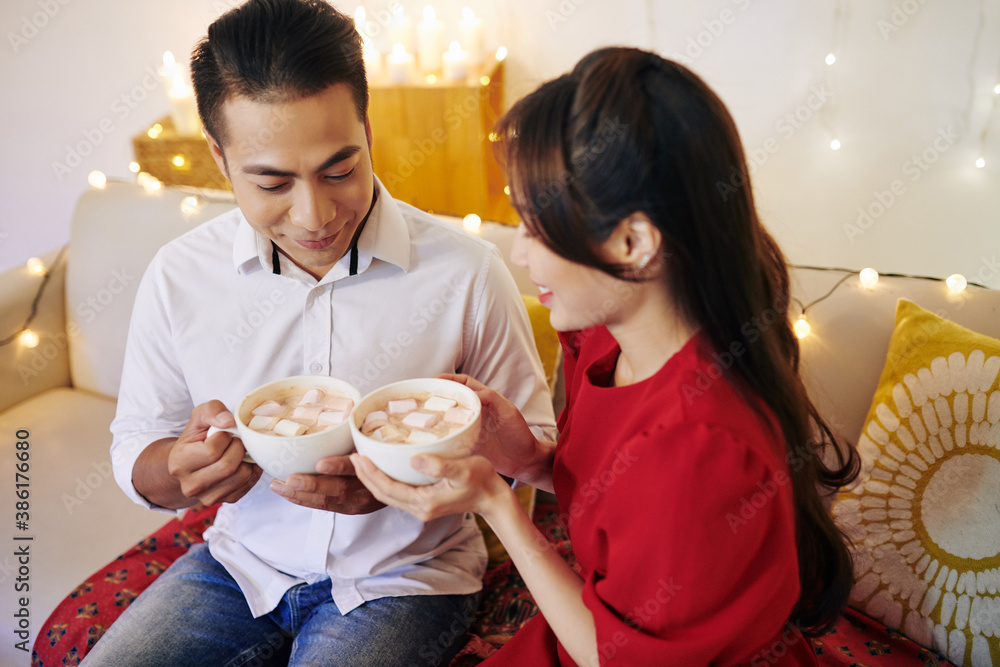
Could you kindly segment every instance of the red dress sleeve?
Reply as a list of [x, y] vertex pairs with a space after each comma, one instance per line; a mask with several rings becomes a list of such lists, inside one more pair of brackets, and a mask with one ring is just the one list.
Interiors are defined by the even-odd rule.
[[[607, 572], [596, 568], [586, 579], [583, 600], [594, 616], [602, 665], [725, 665], [749, 662], [770, 637], [780, 639], [799, 593], [791, 483], [783, 462], [759, 447], [748, 446], [732, 432], [702, 423], [683, 423], [651, 435], [646, 441], [625, 444], [634, 463], [607, 489], [596, 531], [607, 555], [596, 560], [608, 564]], [[776, 664], [816, 664], [810, 647], [803, 645], [805, 660]], [[786, 643], [808, 644], [793, 630]], [[792, 645], [779, 652], [787, 655]]]

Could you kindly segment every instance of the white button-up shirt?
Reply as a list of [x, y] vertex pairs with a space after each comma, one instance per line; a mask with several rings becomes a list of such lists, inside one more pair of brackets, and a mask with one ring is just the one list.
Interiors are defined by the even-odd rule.
[[[141, 451], [153, 441], [180, 435], [194, 406], [217, 398], [233, 411], [246, 393], [259, 385], [291, 375], [320, 374], [346, 379], [364, 394], [389, 382], [450, 372], [467, 372], [516, 403], [537, 435], [554, 439], [555, 425], [549, 396], [520, 293], [494, 246], [392, 198], [378, 181], [379, 197], [358, 242], [357, 275], [350, 275], [350, 252], [319, 281], [280, 255], [280, 275], [273, 272], [271, 242], [256, 233], [237, 208], [164, 245], [150, 264], [138, 290], [129, 333], [116, 418], [112, 425], [115, 480], [136, 503], [156, 509], [132, 485], [132, 470]], [[332, 596], [342, 614], [378, 597], [420, 594], [466, 594], [480, 590], [486, 559], [482, 538], [471, 514], [446, 517], [425, 524], [406, 512], [388, 507], [367, 515], [346, 515], [296, 506], [269, 490], [270, 477], [265, 473], [255, 487], [236, 503], [223, 505], [205, 536], [212, 554], [238, 582], [255, 617], [273, 610], [291, 586], [330, 577]]]

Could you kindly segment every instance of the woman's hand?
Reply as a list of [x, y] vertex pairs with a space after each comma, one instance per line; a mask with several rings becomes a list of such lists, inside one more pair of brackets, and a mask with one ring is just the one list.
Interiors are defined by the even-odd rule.
[[489, 461], [481, 456], [450, 458], [433, 455], [416, 455], [411, 458], [411, 465], [420, 472], [432, 477], [441, 478], [436, 483], [422, 486], [412, 486], [394, 480], [378, 469], [368, 458], [356, 453], [350, 456], [357, 476], [379, 501], [408, 512], [425, 522], [444, 516], [472, 512], [488, 517], [506, 493], [512, 495], [511, 489], [495, 471]]
[[519, 479], [544, 488], [548, 486], [541, 480], [551, 479], [552, 455], [555, 444], [539, 442], [531, 431], [517, 407], [503, 396], [472, 377], [462, 374], [442, 374], [437, 377], [461, 383], [475, 391], [482, 405], [480, 433], [472, 451], [489, 460], [497, 472], [508, 477]]

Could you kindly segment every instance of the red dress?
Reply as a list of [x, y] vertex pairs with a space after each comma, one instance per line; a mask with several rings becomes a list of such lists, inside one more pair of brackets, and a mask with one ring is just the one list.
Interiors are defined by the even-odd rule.
[[[562, 336], [567, 384], [567, 406], [559, 421], [561, 435], [553, 467], [553, 483], [585, 583], [582, 600], [594, 615], [601, 665], [725, 665], [747, 663], [756, 666], [817, 665], [811, 645], [788, 620], [799, 593], [792, 492], [782, 437], [770, 411], [762, 418], [726, 378], [727, 357], [714, 354], [706, 336], [697, 334], [652, 377], [624, 388], [611, 386], [619, 347], [604, 327]], [[530, 621], [490, 660], [501, 665], [575, 665], [540, 614]]]

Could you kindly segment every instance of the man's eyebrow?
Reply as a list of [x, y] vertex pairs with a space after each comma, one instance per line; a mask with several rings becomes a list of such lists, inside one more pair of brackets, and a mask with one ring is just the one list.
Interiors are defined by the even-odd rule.
[[[288, 178], [297, 176], [296, 173], [277, 169], [264, 165], [249, 164], [242, 167], [241, 170], [244, 174]], [[338, 163], [347, 159], [361, 151], [361, 147], [356, 145], [351, 145], [340, 149], [326, 160], [316, 169], [316, 173], [323, 172]]]

